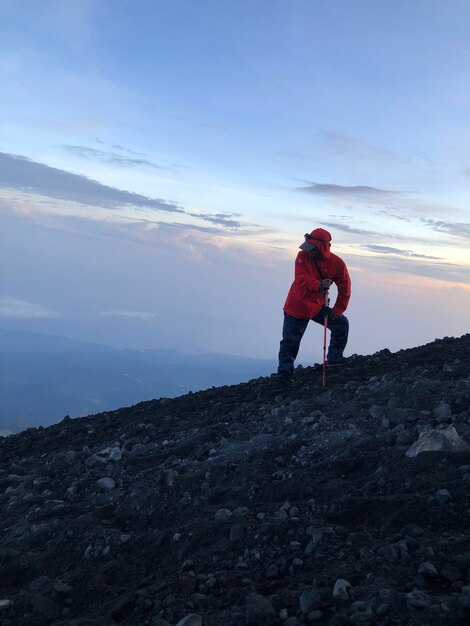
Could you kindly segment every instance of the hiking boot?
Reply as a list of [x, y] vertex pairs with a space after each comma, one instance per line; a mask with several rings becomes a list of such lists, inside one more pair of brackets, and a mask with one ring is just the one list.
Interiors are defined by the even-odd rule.
[[275, 379], [275, 381], [280, 383], [281, 384], [286, 385], [290, 384], [294, 382], [294, 380], [291, 374], [285, 373], [276, 373], [271, 376]]
[[341, 358], [334, 361], [327, 361], [326, 366], [329, 367], [334, 367], [338, 366], [343, 365], [347, 362], [347, 359], [345, 357], [341, 357]]

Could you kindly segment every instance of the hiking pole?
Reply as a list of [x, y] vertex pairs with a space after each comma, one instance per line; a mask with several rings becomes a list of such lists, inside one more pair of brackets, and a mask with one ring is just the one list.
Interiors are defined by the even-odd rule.
[[329, 304], [328, 289], [326, 289], [324, 299], [324, 324], [323, 347], [323, 367], [322, 386], [324, 387], [326, 384], [326, 341], [327, 337], [328, 315], [328, 306]]

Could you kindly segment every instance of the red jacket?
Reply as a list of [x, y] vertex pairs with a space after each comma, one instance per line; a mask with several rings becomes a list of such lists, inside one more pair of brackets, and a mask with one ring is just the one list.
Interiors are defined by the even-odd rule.
[[315, 246], [320, 247], [323, 257], [314, 261], [309, 258], [308, 253], [302, 251], [298, 253], [295, 264], [295, 279], [288, 294], [284, 307], [284, 312], [297, 318], [304, 319], [311, 319], [320, 312], [324, 304], [324, 292], [320, 290], [322, 278], [330, 278], [336, 285], [338, 289], [338, 295], [332, 310], [341, 315], [347, 308], [351, 292], [351, 281], [344, 261], [339, 257], [329, 251], [330, 243], [323, 245], [315, 241]]

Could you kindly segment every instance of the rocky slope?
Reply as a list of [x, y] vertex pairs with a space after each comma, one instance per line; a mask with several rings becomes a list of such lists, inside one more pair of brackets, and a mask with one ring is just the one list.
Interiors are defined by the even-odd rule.
[[[271, 378], [260, 378], [244, 384], [142, 403], [132, 407], [26, 431], [0, 440], [0, 623], [5, 626], [101, 626], [109, 624], [167, 626], [246, 626], [317, 624], [462, 625], [470, 622], [470, 451], [470, 335], [392, 354], [386, 350], [367, 357], [351, 357], [346, 365], [328, 371], [327, 387], [322, 388], [320, 368], [297, 368], [294, 383], [285, 388]], [[413, 457], [417, 447], [406, 453], [420, 438], [419, 448], [429, 449]]]

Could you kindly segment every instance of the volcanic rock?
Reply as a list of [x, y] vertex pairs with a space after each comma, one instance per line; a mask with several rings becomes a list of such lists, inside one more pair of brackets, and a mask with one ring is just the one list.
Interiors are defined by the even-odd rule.
[[247, 598], [246, 615], [246, 624], [249, 626], [260, 626], [273, 624], [275, 620], [275, 614], [271, 600], [258, 594], [252, 594]]

